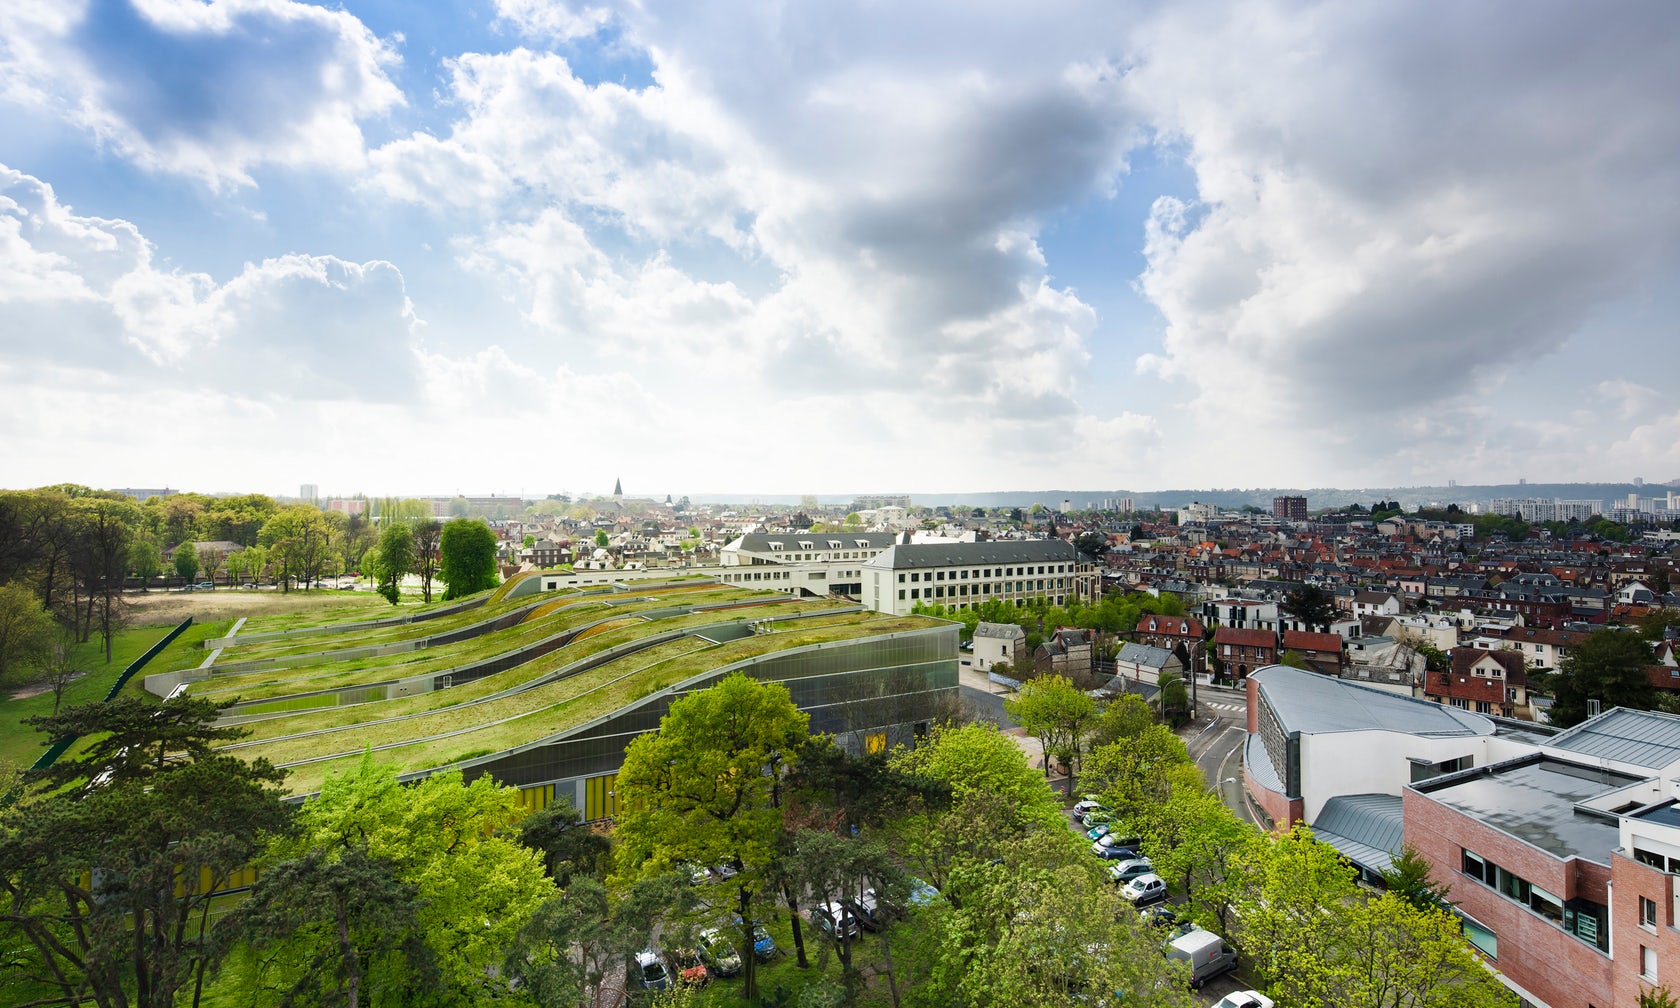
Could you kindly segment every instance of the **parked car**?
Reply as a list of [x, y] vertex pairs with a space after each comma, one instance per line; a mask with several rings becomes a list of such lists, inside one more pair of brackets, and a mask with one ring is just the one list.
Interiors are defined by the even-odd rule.
[[1080, 823], [1088, 829], [1104, 823], [1114, 823], [1116, 819], [1114, 813], [1107, 809], [1097, 808], [1083, 814], [1080, 818]]
[[1115, 830], [1115, 825], [1111, 823], [1100, 823], [1086, 831], [1087, 838], [1093, 841], [1099, 840]]
[[698, 949], [678, 948], [671, 953], [672, 963], [678, 984], [694, 986], [702, 985], [709, 981], [710, 973]]
[[1124, 883], [1153, 872], [1153, 865], [1148, 858], [1137, 858], [1120, 862], [1109, 867], [1109, 875], [1112, 881], [1118, 883]]
[[1103, 807], [1099, 799], [1094, 795], [1087, 794], [1078, 802], [1073, 807], [1073, 816], [1080, 817], [1094, 809], [1099, 809]]
[[715, 927], [700, 931], [698, 937], [700, 945], [699, 951], [710, 972], [719, 976], [734, 976], [742, 970], [742, 960], [733, 943]]
[[198, 590], [212, 590], [216, 587], [213, 582], [206, 581], [198, 583], [193, 587]]
[[887, 912], [874, 888], [864, 889], [857, 897], [846, 900], [847, 907], [862, 926], [872, 931], [880, 931], [886, 922]]
[[1164, 901], [1168, 895], [1167, 884], [1158, 874], [1148, 873], [1132, 879], [1122, 887], [1120, 895], [1135, 906], [1140, 907]]
[[[760, 961], [767, 961], [775, 956], [778, 950], [772, 937], [763, 923], [755, 921], [753, 928], [753, 947], [755, 955]], [[738, 933], [743, 920], [737, 915], [733, 920], [734, 927]]]
[[859, 932], [858, 920], [840, 901], [830, 901], [818, 905], [811, 910], [812, 922], [822, 933], [837, 941], [855, 939]]
[[1253, 990], [1245, 990], [1231, 993], [1227, 995], [1214, 1005], [1213, 1008], [1274, 1008], [1274, 1001], [1265, 995]]
[[736, 868], [728, 862], [724, 862], [712, 867], [711, 871], [718, 879], [723, 880], [735, 877], [738, 873]]
[[656, 952], [651, 949], [645, 949], [635, 954], [632, 975], [633, 981], [643, 989], [653, 991], [664, 991], [670, 986], [670, 979], [665, 966]]
[[1174, 928], [1186, 923], [1180, 915], [1180, 911], [1178, 907], [1163, 904], [1144, 909], [1139, 916], [1147, 923], [1155, 927]]
[[939, 890], [933, 886], [917, 878], [910, 878], [910, 890], [907, 901], [911, 907], [919, 907], [928, 905], [940, 896]]
[[1091, 843], [1091, 852], [1102, 858], [1113, 860], [1130, 860], [1137, 859], [1140, 855], [1136, 848], [1126, 846], [1110, 841], [1117, 838], [1112, 834]]

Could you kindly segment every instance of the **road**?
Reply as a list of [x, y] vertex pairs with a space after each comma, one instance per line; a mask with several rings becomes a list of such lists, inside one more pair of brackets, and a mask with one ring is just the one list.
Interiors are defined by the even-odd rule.
[[1242, 748], [1246, 738], [1246, 694], [1239, 691], [1201, 687], [1197, 721], [1186, 734], [1191, 756], [1201, 770], [1209, 789], [1219, 794], [1223, 802], [1247, 822], [1257, 822], [1246, 800], [1242, 782]]

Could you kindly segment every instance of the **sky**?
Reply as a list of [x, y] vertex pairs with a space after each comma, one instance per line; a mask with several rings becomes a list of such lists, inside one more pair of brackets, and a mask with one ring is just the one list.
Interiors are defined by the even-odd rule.
[[14, 0], [0, 5], [0, 487], [58, 484], [294, 494], [307, 482], [326, 495], [607, 493], [621, 479], [626, 494], [958, 492], [1055, 487], [1387, 486], [1680, 478], [1680, 3], [1652, 2], [1162, 2], [758, 3], [343, 0]]

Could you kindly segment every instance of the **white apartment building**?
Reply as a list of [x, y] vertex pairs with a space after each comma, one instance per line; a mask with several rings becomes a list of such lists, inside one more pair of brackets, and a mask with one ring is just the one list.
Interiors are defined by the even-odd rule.
[[1023, 603], [1038, 597], [1053, 605], [1065, 605], [1074, 600], [1092, 598], [1097, 591], [1098, 573], [1094, 565], [1080, 564], [1075, 548], [1065, 540], [1053, 539], [986, 542], [894, 545], [863, 562], [863, 602], [875, 611], [907, 615], [918, 604], [941, 605], [960, 610], [972, 608], [991, 598]]

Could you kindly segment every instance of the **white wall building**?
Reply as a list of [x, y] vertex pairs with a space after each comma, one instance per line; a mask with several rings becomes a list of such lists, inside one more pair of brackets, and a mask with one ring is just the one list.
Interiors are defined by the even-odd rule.
[[973, 609], [988, 599], [1003, 599], [1023, 603], [1038, 597], [1053, 605], [1065, 605], [1074, 600], [1094, 597], [1099, 576], [1094, 565], [1079, 564], [1074, 546], [1060, 539], [933, 544], [898, 544], [863, 562], [863, 602], [875, 611], [907, 615], [917, 604], [940, 605], [959, 610]]

